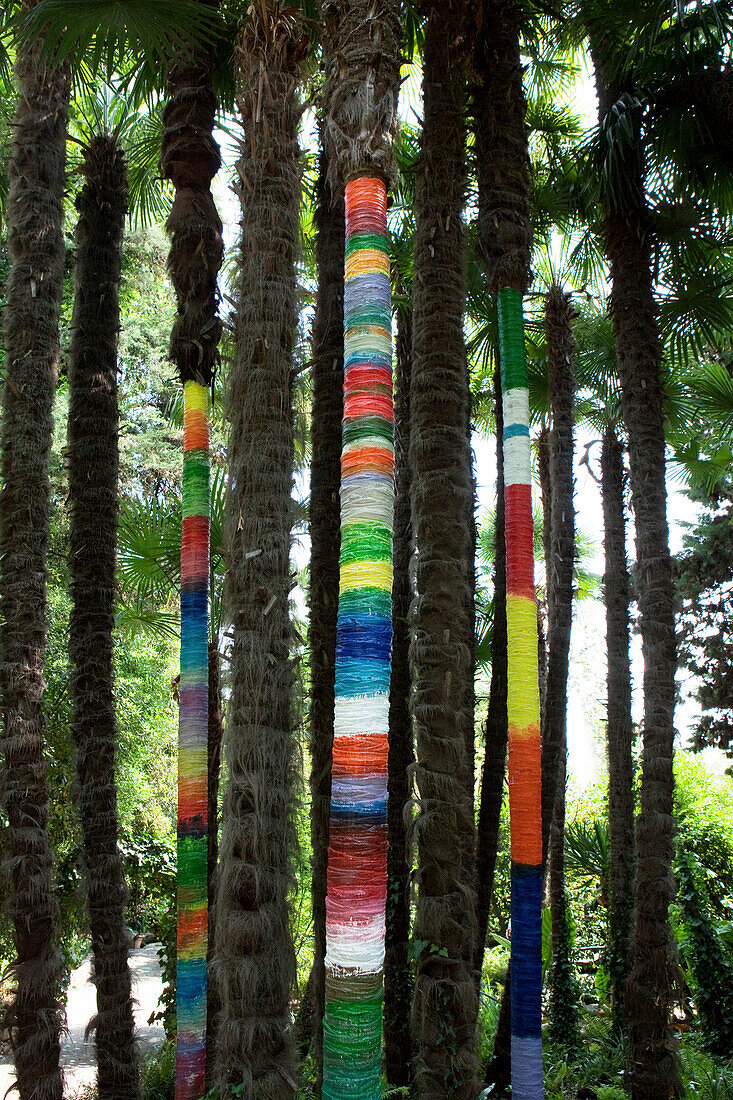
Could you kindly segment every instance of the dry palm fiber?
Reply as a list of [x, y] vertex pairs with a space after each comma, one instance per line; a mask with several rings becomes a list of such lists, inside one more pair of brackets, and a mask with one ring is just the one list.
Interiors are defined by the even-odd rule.
[[341, 492], [341, 542], [339, 596], [336, 642], [335, 705], [326, 907], [326, 982], [323, 1096], [376, 1098], [381, 1095], [382, 978], [385, 926], [387, 831], [387, 752], [391, 641], [392, 537], [394, 494], [394, 461], [391, 350], [391, 310], [385, 186], [381, 178], [363, 177], [348, 183], [345, 196], [344, 405]]
[[117, 602], [116, 545], [118, 507], [118, 418], [117, 367], [121, 249], [127, 205], [127, 177], [124, 158], [115, 138], [104, 133], [88, 139], [81, 168], [85, 183], [77, 199], [75, 287], [69, 369], [68, 465], [70, 514], [69, 553], [72, 605], [69, 633], [69, 654], [72, 667], [70, 694], [73, 706], [72, 729], [75, 742], [86, 893], [89, 912], [97, 1006], [95, 1033], [100, 1100], [136, 1100], [141, 1094], [132, 1002], [125, 915], [127, 892], [119, 849], [115, 762], [117, 739], [113, 668], [114, 615]]
[[237, 42], [238, 107], [244, 131], [237, 168], [242, 209], [235, 356], [228, 378], [229, 478], [225, 518], [225, 539], [228, 568], [225, 596], [228, 620], [232, 623], [231, 692], [227, 716], [226, 749], [229, 777], [225, 798], [217, 892], [214, 973], [221, 999], [213, 1080], [224, 1094], [235, 1087], [244, 1099], [292, 1097], [295, 1068], [290, 1012], [295, 963], [290, 924], [290, 899], [294, 884], [295, 742], [292, 711], [293, 671], [290, 653], [293, 637], [289, 614], [293, 433], [291, 395], [294, 344], [297, 330], [297, 258], [301, 161], [297, 137], [301, 110], [297, 92], [306, 40], [294, 11], [271, 2], [252, 5]]
[[416, 738], [416, 835], [419, 851], [414, 939], [421, 944], [413, 1001], [413, 1026], [420, 1039], [415, 1075], [422, 1096], [468, 1098], [478, 1095], [475, 1050], [475, 1028], [478, 999], [473, 973], [476, 927], [472, 764], [473, 696], [472, 631], [473, 531], [473, 482], [470, 442], [470, 389], [463, 330], [465, 291], [465, 93], [462, 9], [431, 3], [425, 35], [423, 75], [424, 120], [416, 182], [410, 452], [413, 530], [417, 547], [410, 659], [414, 671], [411, 709]]
[[511, 905], [512, 929], [511, 984], [511, 1038], [512, 1094], [520, 1100], [535, 1100], [543, 1095], [541, 1018], [541, 918], [542, 862], [539, 682], [538, 677], [536, 598], [534, 576], [528, 388], [521, 293], [505, 287], [498, 294], [504, 426], [504, 457], [506, 524], [509, 771], [511, 842]]
[[[70, 83], [68, 65], [50, 71], [41, 57], [42, 43], [18, 47], [16, 65], [18, 89], [6, 211], [11, 264], [3, 322], [7, 362], [3, 399], [2, 456], [0, 617], [2, 621], [3, 764], [3, 802], [9, 823], [4, 859], [10, 882], [10, 912], [14, 929], [16, 987], [7, 1022], [11, 1027], [18, 1090], [21, 1100], [60, 1100], [63, 1086], [59, 1065], [61, 1017], [56, 993], [62, 969], [55, 931], [57, 906], [53, 890], [53, 860], [47, 831], [48, 803], [44, 749], [46, 726], [43, 703], [46, 632], [46, 559], [49, 531], [48, 460], [52, 434], [52, 409], [57, 378], [58, 328], [64, 261], [63, 212], [65, 141]], [[26, 0], [24, 11], [34, 6]]]

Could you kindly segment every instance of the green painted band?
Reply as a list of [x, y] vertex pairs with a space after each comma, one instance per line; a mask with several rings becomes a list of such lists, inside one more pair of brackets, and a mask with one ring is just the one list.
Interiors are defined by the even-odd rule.
[[497, 297], [499, 324], [500, 358], [500, 371], [503, 392], [516, 388], [527, 388], [528, 379], [524, 330], [523, 303], [522, 295], [511, 288], [505, 287], [500, 290]]

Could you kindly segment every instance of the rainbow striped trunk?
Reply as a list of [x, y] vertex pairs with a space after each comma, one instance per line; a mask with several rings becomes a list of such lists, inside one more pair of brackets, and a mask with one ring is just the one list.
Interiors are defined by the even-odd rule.
[[176, 1100], [199, 1100], [205, 1093], [208, 911], [207, 907], [208, 697], [209, 478], [208, 389], [204, 386], [189, 380], [184, 385], [184, 438], [181, 567], [181, 657], [178, 760], [177, 978], [177, 1015]]
[[521, 294], [507, 287], [498, 292], [501, 372], [504, 425], [503, 443], [506, 521], [509, 778], [511, 838], [511, 1064], [513, 1100], [538, 1100], [543, 1094], [541, 1018], [541, 901], [542, 885], [541, 768], [537, 617], [534, 568], [528, 387]]
[[346, 185], [344, 408], [341, 489], [341, 550], [336, 652], [334, 741], [326, 909], [326, 999], [324, 1023], [324, 1100], [380, 1100], [381, 1052], [387, 858], [387, 779], [388, 721], [392, 627], [391, 612], [394, 485], [394, 434], [391, 356], [391, 306], [385, 186], [379, 178], [359, 178]]

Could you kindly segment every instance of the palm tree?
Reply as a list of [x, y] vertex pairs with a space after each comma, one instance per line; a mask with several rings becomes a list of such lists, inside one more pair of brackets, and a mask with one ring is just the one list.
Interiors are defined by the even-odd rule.
[[237, 42], [238, 85], [237, 104], [244, 131], [237, 170], [242, 209], [235, 357], [228, 380], [227, 411], [231, 423], [229, 446], [230, 479], [224, 527], [228, 570], [226, 600], [233, 638], [227, 729], [228, 786], [226, 791], [217, 895], [214, 971], [222, 1001], [215, 1064], [215, 1082], [224, 1093], [233, 1087], [246, 1098], [289, 1097], [295, 1087], [289, 1004], [295, 965], [289, 921], [289, 898], [293, 879], [295, 742], [291, 706], [293, 677], [288, 597], [291, 586], [290, 537], [292, 518], [293, 436], [291, 386], [297, 318], [296, 254], [298, 241], [301, 170], [298, 140], [300, 68], [307, 42], [298, 17], [272, 0], [253, 5]]
[[576, 990], [570, 962], [564, 859], [567, 734], [567, 687], [572, 616], [575, 541], [574, 479], [573, 475], [574, 439], [575, 347], [572, 326], [575, 310], [569, 294], [554, 280], [548, 291], [545, 306], [545, 330], [547, 343], [549, 398], [552, 425], [549, 444], [550, 512], [549, 554], [547, 560], [548, 654], [545, 704], [542, 719], [543, 755], [547, 745], [554, 749], [555, 760], [550, 759], [549, 770], [554, 769], [556, 790], [546, 843], [549, 857], [549, 887], [552, 921], [553, 970], [552, 974], [551, 1033], [554, 1041], [561, 1042], [569, 1052], [576, 1052], [578, 1041]]
[[340, 511], [338, 501], [340, 474], [343, 371], [344, 209], [340, 188], [334, 195], [327, 177], [328, 159], [325, 149], [321, 154], [316, 196], [316, 260], [318, 268], [318, 289], [313, 328], [311, 442], [312, 449], [309, 518], [311, 540], [309, 641], [311, 658], [311, 681], [310, 702], [312, 897], [314, 924], [314, 970], [312, 979], [314, 1054], [320, 1084], [323, 1072], [323, 1018], [325, 1003], [326, 906], [326, 873], [331, 787], [331, 758], [333, 738], [336, 625], [338, 606], [338, 577]]
[[527, 379], [521, 299], [529, 286], [532, 231], [529, 208], [529, 159], [519, 43], [521, 9], [515, 0], [484, 0], [476, 57], [479, 81], [474, 97], [479, 203], [477, 226], [479, 248], [487, 270], [488, 290], [496, 297], [499, 316], [501, 381], [504, 418], [505, 535], [507, 560], [508, 714], [510, 805], [512, 840], [512, 921], [513, 958], [495, 1042], [494, 1063], [486, 1072], [501, 1092], [507, 1085], [506, 1031], [511, 996], [512, 1089], [530, 1096], [542, 1089], [540, 907], [542, 854], [540, 808], [539, 672], [534, 670], [537, 647], [535, 599], [532, 559], [532, 530]]
[[[178, 843], [177, 1088], [181, 1097], [199, 1098], [212, 1079], [205, 1043], [214, 1044], [215, 997], [208, 992], [208, 974], [213, 928], [209, 928], [209, 892], [216, 864], [220, 732], [214, 719], [219, 712], [218, 697], [209, 702], [209, 688], [219, 697], [218, 675], [211, 684], [208, 642], [209, 534], [210, 518], [207, 390], [212, 384], [222, 326], [218, 316], [217, 279], [223, 256], [222, 225], [211, 194], [211, 182], [221, 163], [213, 131], [217, 102], [213, 87], [214, 50], [210, 47], [175, 53], [167, 75], [168, 98], [163, 116], [161, 171], [173, 184], [176, 193], [166, 227], [172, 240], [168, 266], [178, 303], [178, 315], [171, 334], [170, 355], [177, 368], [184, 394], [184, 448], [181, 561], [181, 685], [180, 690]], [[217, 9], [217, 0], [200, 0], [208, 8]]]
[[[57, 905], [53, 890], [53, 863], [47, 831], [48, 806], [43, 699], [46, 634], [46, 557], [49, 535], [49, 490], [48, 467], [58, 356], [58, 331], [64, 261], [63, 220], [65, 145], [70, 83], [68, 65], [51, 68], [42, 56], [43, 38], [18, 47], [15, 67], [18, 89], [6, 210], [11, 261], [4, 322], [7, 363], [3, 395], [2, 448], [2, 491], [0, 502], [2, 665], [4, 785], [3, 798], [9, 826], [5, 858], [10, 880], [10, 909], [14, 928], [16, 985], [10, 1015], [14, 1048], [17, 1085], [21, 1100], [61, 1100], [62, 1082], [59, 1064], [61, 1022], [57, 994], [61, 963], [56, 938]], [[26, 0], [24, 13], [34, 5]]]
[[473, 485], [470, 443], [470, 391], [463, 328], [465, 289], [465, 233], [461, 214], [466, 182], [465, 149], [466, 86], [461, 52], [466, 12], [461, 6], [427, 5], [423, 60], [424, 115], [415, 201], [416, 219], [413, 295], [413, 346], [410, 451], [413, 529], [417, 547], [416, 590], [411, 658], [415, 673], [411, 707], [417, 742], [416, 783], [420, 797], [416, 831], [419, 849], [418, 896], [413, 935], [423, 945], [417, 964], [413, 1012], [420, 1043], [416, 1074], [420, 1089], [430, 1095], [474, 1096], [477, 1092], [474, 1036], [477, 1002], [473, 970], [476, 930], [473, 799], [473, 713]]
[[635, 958], [628, 985], [634, 1097], [638, 1100], [664, 1100], [681, 1089], [669, 1022], [675, 968], [668, 913], [674, 890], [670, 869], [673, 852], [673, 753], [676, 655], [675, 650], [674, 594], [666, 509], [664, 411], [660, 365], [661, 353], [652, 278], [649, 213], [644, 190], [641, 120], [628, 97], [633, 96], [633, 75], [621, 69], [613, 45], [601, 24], [588, 23], [589, 42], [595, 70], [602, 137], [608, 139], [614, 106], [623, 104], [631, 135], [630, 140], [615, 148], [614, 165], [624, 183], [619, 190], [610, 188], [608, 176], [602, 178], [603, 238], [611, 269], [611, 313], [618, 356], [622, 409], [629, 440], [631, 486], [636, 526], [638, 592], [644, 660], [644, 734], [641, 809], [636, 832], [637, 844]]
[[113, 689], [113, 634], [116, 593], [117, 476], [118, 466], [117, 344], [122, 240], [127, 205], [126, 163], [116, 133], [100, 132], [89, 137], [84, 146], [81, 170], [85, 182], [77, 199], [75, 290], [69, 372], [69, 433], [70, 564], [72, 607], [68, 649], [73, 670], [70, 688], [80, 797], [79, 801], [97, 1002], [96, 1037], [99, 1097], [134, 1100], [142, 1095], [135, 1044], [125, 914], [127, 892], [119, 849], [115, 778], [116, 722]]

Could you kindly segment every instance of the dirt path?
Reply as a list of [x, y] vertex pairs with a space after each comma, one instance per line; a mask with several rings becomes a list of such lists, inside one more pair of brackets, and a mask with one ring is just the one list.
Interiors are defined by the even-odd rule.
[[[85, 1042], [84, 1033], [89, 1021], [96, 1011], [96, 993], [90, 979], [90, 961], [86, 960], [79, 968], [72, 972], [68, 989], [66, 1009], [68, 1031], [64, 1038], [62, 1055], [65, 1077], [65, 1097], [72, 1097], [81, 1087], [93, 1084], [96, 1078], [93, 1038]], [[130, 953], [130, 963], [133, 979], [133, 991], [136, 999], [135, 1016], [142, 1055], [164, 1040], [162, 1024], [148, 1025], [148, 1018], [155, 1009], [162, 990], [162, 982], [156, 944], [152, 944]], [[6, 1053], [0, 1053], [0, 1098], [4, 1097], [14, 1078], [12, 1060]]]

